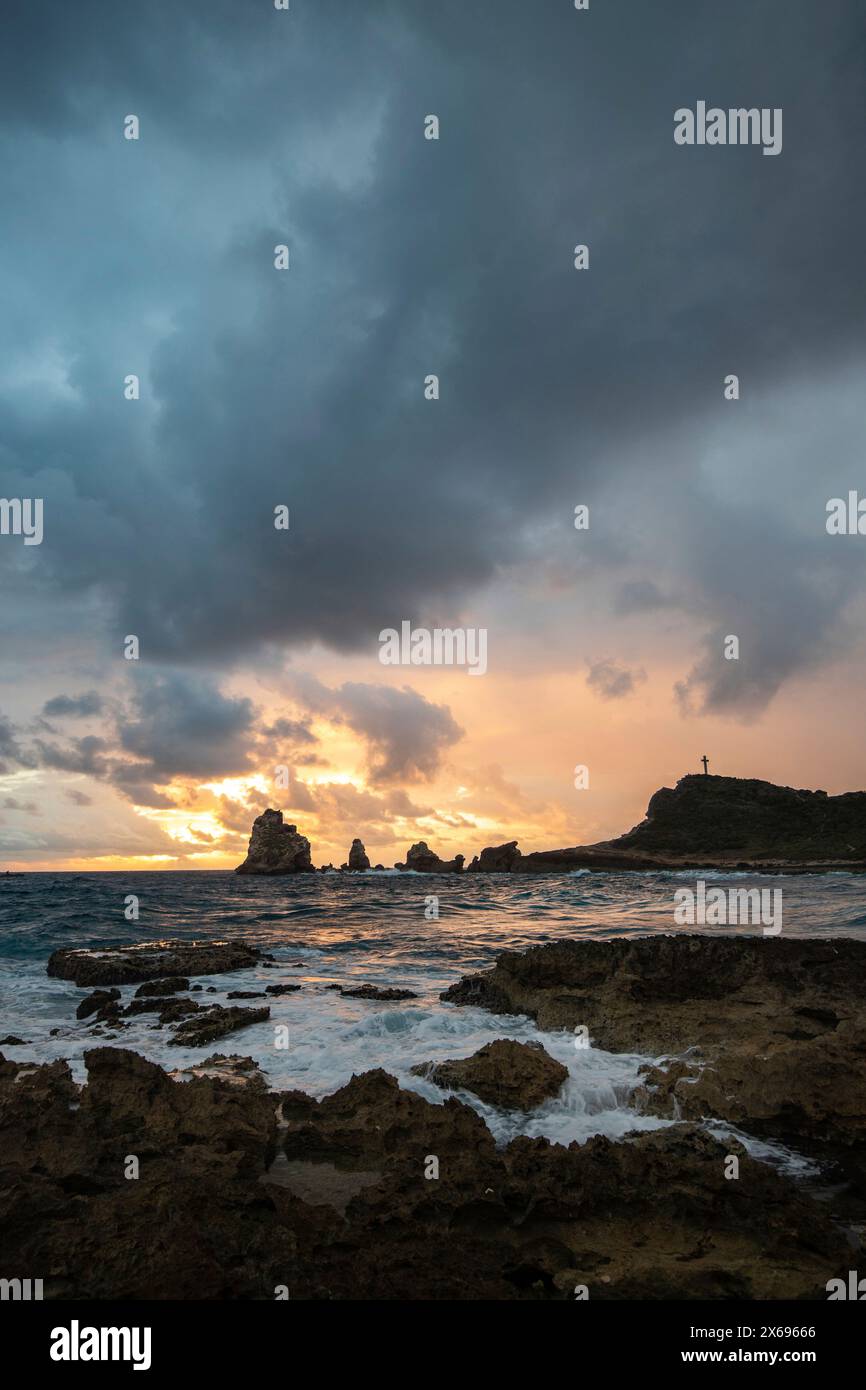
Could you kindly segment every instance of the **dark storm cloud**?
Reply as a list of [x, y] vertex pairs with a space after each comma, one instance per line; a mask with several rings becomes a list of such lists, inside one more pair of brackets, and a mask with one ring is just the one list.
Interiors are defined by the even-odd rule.
[[42, 714], [49, 717], [65, 717], [84, 718], [96, 715], [102, 711], [103, 705], [101, 697], [94, 691], [90, 691], [78, 696], [71, 696], [62, 695], [51, 698], [44, 704]]
[[[753, 392], [780, 387], [805, 363], [844, 361], [862, 347], [866, 194], [862, 171], [866, 13], [858, 0], [823, 0], [821, 6], [603, 3], [580, 15], [564, 0], [373, 0], [361, 6], [329, 0], [288, 12], [227, 3], [105, 4], [13, 5], [5, 18], [0, 109], [6, 121], [4, 235], [10, 269], [3, 357], [17, 365], [3, 378], [3, 488], [45, 497], [46, 539], [33, 562], [47, 596], [97, 591], [108, 605], [112, 643], [134, 631], [148, 659], [191, 662], [236, 656], [262, 643], [322, 641], [342, 650], [373, 650], [380, 627], [431, 613], [452, 624], [468, 594], [532, 549], [532, 522], [569, 511], [587, 488], [605, 489], [627, 508], [630, 472], [661, 425], [692, 422], [696, 442], [731, 369]], [[806, 608], [829, 630], [853, 590], [851, 576], [828, 596], [797, 560], [806, 515], [774, 552], [773, 599], [754, 605], [754, 666], [744, 688], [698, 665], [691, 678], [715, 707], [759, 701], [817, 650], [768, 640]], [[772, 160], [753, 149], [678, 149], [673, 142], [673, 110], [696, 102], [784, 108], [784, 153]], [[124, 746], [160, 767], [200, 772], [214, 762], [189, 723], [174, 727], [168, 700], [127, 727]], [[374, 776], [424, 775], [424, 753], [387, 734], [387, 697], [355, 697], [360, 730], [380, 743]], [[679, 580], [711, 638], [718, 619], [717, 576], [689, 549]], [[650, 459], [659, 495], [680, 498], [681, 475], [657, 452]], [[245, 716], [223, 711], [242, 768]], [[122, 375], [141, 373], [143, 400], [122, 401]], [[574, 243], [591, 245], [591, 271], [572, 270]], [[126, 113], [142, 118], [140, 143], [120, 139]], [[273, 245], [292, 246], [292, 270], [273, 271]], [[428, 111], [443, 121], [438, 144], [420, 138]], [[423, 378], [441, 374], [441, 401], [423, 401]], [[291, 507], [291, 531], [273, 530], [273, 507]], [[749, 579], [762, 587], [769, 560], [758, 551]], [[445, 747], [455, 734], [444, 722], [432, 737]], [[32, 582], [14, 569], [13, 594]]]
[[67, 745], [51, 744], [37, 738], [35, 742], [40, 765], [53, 770], [79, 773], [96, 777], [104, 777], [108, 772], [110, 766], [106, 756], [109, 751], [109, 743], [103, 738], [92, 734], [84, 737], [71, 739]]
[[184, 672], [155, 675], [142, 671], [132, 698], [130, 711], [119, 718], [116, 730], [122, 750], [146, 762], [152, 779], [158, 782], [167, 781], [173, 776], [205, 778], [251, 770], [250, 744], [255, 726], [255, 709], [250, 699], [225, 697], [211, 681]]

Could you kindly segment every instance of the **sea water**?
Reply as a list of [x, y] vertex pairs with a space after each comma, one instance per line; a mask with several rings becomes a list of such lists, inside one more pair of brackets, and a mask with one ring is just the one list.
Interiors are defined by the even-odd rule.
[[[40, 873], [0, 878], [0, 1036], [18, 1035], [27, 1045], [1, 1048], [9, 1059], [68, 1059], [78, 1080], [84, 1080], [83, 1051], [97, 1045], [132, 1048], [171, 1070], [195, 1064], [214, 1051], [254, 1057], [273, 1088], [296, 1088], [318, 1097], [331, 1093], [355, 1075], [379, 1066], [431, 1101], [442, 1102], [444, 1091], [410, 1072], [415, 1064], [469, 1055], [496, 1037], [538, 1041], [570, 1071], [560, 1095], [526, 1116], [496, 1111], [468, 1093], [457, 1093], [480, 1113], [500, 1142], [522, 1133], [564, 1143], [658, 1127], [667, 1122], [638, 1114], [627, 1103], [643, 1064], [657, 1059], [579, 1046], [570, 1032], [541, 1032], [531, 1020], [441, 1003], [439, 993], [464, 975], [491, 967], [499, 953], [570, 938], [608, 938], [695, 930], [675, 926], [675, 890], [700, 879], [782, 889], [785, 936], [866, 935], [866, 879], [846, 873], [759, 878], [701, 870], [678, 873], [579, 873], [540, 876], [399, 874], [394, 870], [353, 875], [333, 873], [277, 878], [237, 876], [230, 872]], [[226, 993], [286, 982], [301, 985], [299, 993], [248, 1002], [250, 1007], [270, 1006], [270, 1018], [202, 1048], [176, 1047], [169, 1028], [154, 1030], [154, 1014], [137, 1016], [107, 1044], [74, 1016], [85, 991], [46, 975], [47, 957], [58, 947], [101, 947], [169, 937], [184, 939], [237, 938], [272, 953], [278, 965], [190, 980], [217, 991], [193, 996], [201, 1004], [226, 1002]], [[410, 988], [418, 997], [396, 1003], [348, 999], [328, 985]], [[123, 905], [129, 893], [139, 899], [139, 920], [126, 922]], [[276, 1024], [288, 1026], [288, 1047], [275, 1047]], [[705, 927], [706, 934], [754, 932], [755, 928]], [[431, 894], [438, 898], [438, 920], [429, 920]], [[121, 988], [123, 1004], [133, 996], [136, 985]], [[759, 1155], [773, 1160], [773, 1145]]]

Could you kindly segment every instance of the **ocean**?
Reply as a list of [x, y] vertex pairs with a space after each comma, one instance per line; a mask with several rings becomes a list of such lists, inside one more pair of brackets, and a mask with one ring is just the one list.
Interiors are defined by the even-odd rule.
[[[105, 1042], [74, 1017], [84, 990], [46, 975], [47, 956], [58, 947], [98, 947], [151, 939], [238, 938], [272, 952], [281, 969], [259, 968], [192, 980], [218, 992], [196, 996], [199, 1002], [224, 1003], [228, 990], [254, 990], [283, 980], [301, 985], [301, 992], [268, 999], [272, 1017], [203, 1049], [172, 1046], [170, 1030], [154, 1031], [152, 1014], [130, 1019], [131, 1026], [105, 1045], [132, 1048], [169, 1069], [200, 1063], [212, 1050], [255, 1057], [273, 1088], [299, 1089], [318, 1097], [331, 1093], [356, 1074], [380, 1066], [430, 1101], [442, 1102], [444, 1092], [410, 1072], [417, 1063], [469, 1055], [496, 1037], [538, 1041], [570, 1070], [561, 1095], [527, 1116], [495, 1111], [467, 1092], [459, 1096], [479, 1112], [502, 1143], [522, 1133], [562, 1143], [656, 1127], [669, 1122], [637, 1114], [625, 1102], [649, 1057], [576, 1047], [569, 1033], [541, 1033], [530, 1019], [499, 1017], [478, 1009], [442, 1004], [438, 993], [467, 973], [490, 967], [500, 952], [568, 938], [601, 938], [695, 930], [674, 925], [674, 892], [702, 878], [712, 884], [781, 888], [783, 895], [783, 932], [793, 936], [866, 936], [866, 878], [844, 873], [763, 878], [707, 871], [680, 873], [579, 873], [552, 876], [420, 875], [388, 871], [355, 875], [319, 873], [286, 878], [236, 876], [233, 872], [43, 873], [0, 878], [0, 1037], [11, 1034], [26, 1040], [26, 1046], [3, 1046], [6, 1057], [44, 1061], [64, 1057], [83, 1081], [83, 1051]], [[388, 1003], [344, 998], [328, 985], [366, 984], [412, 989], [418, 998]], [[752, 1149], [789, 1168], [801, 1164], [796, 1154], [750, 1141]], [[139, 921], [125, 921], [124, 902], [130, 893], [139, 898]], [[289, 1047], [274, 1047], [274, 1024], [288, 1025]], [[754, 933], [759, 927], [711, 927], [704, 931]], [[428, 919], [431, 894], [438, 898], [439, 920]], [[121, 988], [124, 1003], [133, 996], [135, 985]]]

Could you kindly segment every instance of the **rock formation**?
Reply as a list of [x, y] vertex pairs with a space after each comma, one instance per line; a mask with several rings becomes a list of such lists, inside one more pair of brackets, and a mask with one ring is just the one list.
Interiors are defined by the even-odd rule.
[[340, 993], [342, 997], [376, 1001], [395, 1001], [419, 997], [411, 990], [389, 987], [379, 987], [368, 984], [347, 988], [340, 988]]
[[348, 858], [348, 870], [352, 872], [361, 872], [370, 868], [370, 861], [366, 854], [364, 845], [359, 838], [353, 839]]
[[[566, 872], [584, 868], [606, 871], [717, 866], [757, 871], [803, 871], [848, 868], [866, 872], [866, 792], [852, 792], [829, 798], [825, 792], [796, 790], [757, 780], [695, 774], [681, 778], [674, 789], [662, 788], [651, 797], [645, 820], [629, 832], [613, 840], [567, 849], [515, 854], [509, 872]], [[474, 871], [503, 872], [502, 852], [512, 846], [482, 851]]]
[[312, 871], [310, 847], [309, 841], [297, 832], [297, 826], [284, 824], [282, 811], [269, 808], [254, 820], [246, 861], [237, 867], [236, 872], [246, 874], [279, 875]]
[[504, 873], [513, 871], [515, 864], [521, 857], [521, 853], [517, 847], [517, 840], [495, 847], [489, 847], [482, 850], [480, 856], [475, 856], [468, 867], [467, 872], [479, 872]]
[[674, 788], [662, 788], [651, 797], [644, 822], [611, 843], [611, 848], [669, 856], [704, 854], [761, 861], [780, 859], [805, 861], [866, 859], [866, 792], [853, 792], [831, 797], [824, 791], [797, 790], [758, 780], [698, 775], [682, 777]]
[[500, 1039], [488, 1044], [468, 1058], [412, 1066], [412, 1072], [445, 1089], [470, 1091], [484, 1102], [502, 1109], [526, 1111], [533, 1110], [557, 1094], [568, 1077], [568, 1069], [551, 1057], [539, 1043]]
[[451, 861], [442, 861], [423, 841], [411, 846], [408, 852], [405, 864], [396, 864], [395, 867], [404, 871], [411, 870], [422, 873], [458, 873], [463, 871], [464, 856], [460, 853]]
[[[271, 1300], [280, 1285], [296, 1300], [574, 1300], [576, 1285], [586, 1285], [590, 1299], [825, 1299], [828, 1279], [846, 1276], [855, 1255], [828, 1205], [768, 1166], [752, 1160], [734, 1138], [721, 1143], [693, 1125], [681, 1124], [614, 1142], [602, 1137], [566, 1148], [523, 1137], [499, 1150], [480, 1116], [454, 1098], [432, 1105], [380, 1070], [363, 1074], [320, 1102], [299, 1092], [268, 1093], [254, 1064], [242, 1058], [210, 1057], [179, 1083], [133, 1052], [102, 1047], [85, 1053], [88, 1081], [80, 1091], [63, 1061], [39, 1067], [0, 1059], [0, 1216], [4, 1262], [20, 1278], [43, 1278], [45, 1300]], [[124, 1154], [142, 1156], [138, 1181], [126, 1180]], [[739, 1182], [725, 1180], [726, 1154], [739, 1159]], [[442, 1181], [425, 1180], [430, 1155], [437, 1156]]]
[[154, 942], [142, 942], [129, 946], [86, 949], [64, 948], [52, 952], [47, 965], [48, 976], [72, 981], [79, 986], [87, 987], [136, 983], [168, 977], [221, 973], [249, 968], [259, 963], [264, 958], [257, 949], [239, 942], [162, 940]]
[[499, 956], [493, 970], [465, 978], [441, 995], [448, 1002], [484, 1007], [497, 1013], [530, 1015], [544, 1030], [586, 1027], [593, 1042], [604, 1049], [666, 1056], [665, 1062], [648, 1070], [635, 1102], [657, 1114], [698, 1118], [711, 1116], [795, 1145], [804, 1139], [862, 1148], [866, 1139], [866, 942], [850, 939], [659, 935], [640, 939], [564, 941]]
[[[607, 872], [716, 867], [765, 873], [826, 871], [838, 868], [866, 873], [866, 792], [852, 792], [829, 798], [825, 792], [796, 790], [757, 780], [695, 774], [681, 778], [674, 789], [662, 788], [651, 797], [645, 821], [618, 838], [594, 844], [522, 854], [515, 841], [482, 849], [465, 871], [477, 873], [565, 873], [583, 869]], [[292, 826], [283, 825], [281, 812], [269, 809], [255, 820], [247, 859], [237, 873], [283, 874], [311, 870], [309, 842]], [[462, 853], [444, 862], [423, 841], [412, 845], [398, 870], [426, 873], [460, 873], [465, 866]], [[362, 842], [355, 838], [345, 870], [354, 871], [370, 867]]]

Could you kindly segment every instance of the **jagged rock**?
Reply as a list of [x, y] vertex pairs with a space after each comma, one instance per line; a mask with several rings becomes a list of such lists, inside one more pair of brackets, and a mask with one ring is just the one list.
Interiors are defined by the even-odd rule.
[[1, 1039], [0, 1040], [0, 1046], [19, 1046], [30, 1045], [29, 1041], [10, 1034]]
[[366, 854], [364, 845], [359, 838], [353, 839], [348, 858], [348, 870], [354, 872], [360, 872], [370, 869], [370, 861]]
[[76, 1011], [76, 1018], [80, 1020], [100, 1011], [107, 1005], [122, 998], [119, 989], [114, 988], [108, 991], [104, 990], [96, 990], [84, 998], [78, 1005]]
[[189, 999], [158, 997], [132, 1000], [123, 1011], [124, 1016], [134, 1016], [149, 1013], [157, 1013], [160, 1025], [177, 1021], [189, 1015], [200, 1011], [201, 1005]]
[[270, 985], [266, 987], [265, 995], [278, 996], [300, 991], [302, 987], [299, 985], [291, 983], [281, 983], [283, 984]]
[[[242, 990], [227, 992], [226, 999], [252, 999], [265, 998], [267, 994], [263, 991], [243, 991]], [[272, 989], [267, 992], [273, 993]]]
[[135, 998], [168, 996], [172, 994], [189, 990], [190, 984], [188, 979], [180, 977], [170, 977], [142, 984], [135, 992]]
[[173, 975], [212, 974], [248, 968], [259, 963], [260, 954], [256, 949], [239, 942], [214, 941], [192, 942], [166, 940], [154, 942], [142, 942], [131, 946], [82, 949], [63, 948], [52, 952], [46, 969], [49, 976], [69, 980], [80, 986], [121, 985]]
[[340, 988], [341, 996], [368, 1000], [393, 1001], [418, 997], [413, 991], [396, 988], [382, 988], [365, 983], [365, 985], [348, 988]]
[[568, 1069], [550, 1056], [540, 1043], [500, 1039], [486, 1045], [468, 1058], [422, 1064], [411, 1068], [413, 1073], [422, 1076], [445, 1089], [470, 1091], [484, 1102], [502, 1109], [528, 1111], [536, 1108], [557, 1094], [568, 1077]]
[[434, 852], [430, 851], [426, 843], [422, 841], [410, 847], [405, 864], [396, 864], [395, 867], [403, 871], [411, 870], [423, 873], [458, 873], [463, 871], [464, 855], [458, 855], [451, 861], [442, 861]]
[[848, 939], [666, 935], [630, 940], [561, 942], [501, 955], [492, 971], [464, 978], [440, 996], [448, 1002], [485, 1007], [497, 1013], [530, 1015], [544, 1029], [587, 1027], [591, 1039], [604, 1049], [673, 1057], [689, 1052], [688, 1060], [669, 1062], [647, 1072], [636, 1099], [645, 1108], [663, 1114], [690, 1117], [714, 1116], [787, 1141], [806, 1138], [843, 1144], [863, 1143], [866, 1132], [866, 942]]
[[195, 1016], [184, 1019], [174, 1031], [171, 1042], [186, 1046], [203, 1046], [232, 1032], [266, 1020], [270, 1017], [270, 1009], [266, 1007], [255, 1009], [234, 1007], [228, 1008], [216, 1005], [198, 1011]]
[[505, 873], [513, 871], [515, 864], [521, 857], [521, 853], [517, 847], [517, 840], [495, 847], [487, 847], [482, 850], [480, 856], [475, 856], [466, 872], [478, 872]]
[[[0, 1209], [4, 1261], [22, 1277], [44, 1277], [46, 1299], [273, 1300], [275, 1286], [287, 1285], [292, 1299], [573, 1300], [575, 1285], [584, 1284], [595, 1299], [825, 1299], [828, 1279], [847, 1276], [853, 1253], [829, 1206], [765, 1165], [753, 1161], [732, 1138], [721, 1144], [690, 1124], [564, 1148], [540, 1139], [518, 1139], [499, 1151], [481, 1117], [454, 1098], [432, 1106], [381, 1071], [364, 1074], [319, 1103], [299, 1092], [269, 1094], [240, 1058], [209, 1057], [180, 1084], [133, 1052], [102, 1047], [85, 1053], [89, 1082], [79, 1093], [64, 1062], [30, 1067], [0, 1059]], [[725, 1179], [728, 1153], [739, 1156], [739, 1182]], [[138, 1181], [124, 1177], [128, 1154], [140, 1159]], [[438, 1160], [438, 1182], [428, 1179], [431, 1155]]]
[[282, 811], [268, 808], [253, 823], [247, 858], [234, 872], [245, 874], [278, 875], [312, 871], [310, 844], [306, 838], [299, 834], [295, 825], [284, 824]]
[[234, 1054], [214, 1053], [200, 1063], [168, 1072], [169, 1077], [180, 1079], [203, 1077], [224, 1081], [231, 1085], [251, 1088], [262, 1093], [267, 1092], [267, 1083], [255, 1059]]

